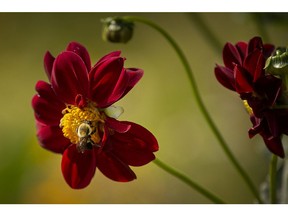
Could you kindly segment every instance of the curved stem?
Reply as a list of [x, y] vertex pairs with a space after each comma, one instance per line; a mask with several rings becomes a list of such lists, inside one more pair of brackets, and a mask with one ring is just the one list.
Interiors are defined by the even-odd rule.
[[270, 202], [271, 204], [275, 204], [277, 200], [276, 197], [276, 178], [277, 166], [277, 162], [278, 156], [277, 156], [273, 154], [270, 162]]
[[197, 191], [210, 200], [214, 203], [217, 204], [223, 204], [226, 203], [216, 196], [212, 194], [208, 191], [196, 183], [194, 182], [186, 176], [178, 171], [167, 165], [165, 163], [158, 159], [155, 159], [153, 162], [158, 166], [167, 172], [179, 179], [186, 184]]
[[184, 67], [190, 83], [192, 88], [192, 90], [199, 108], [212, 131], [218, 140], [223, 150], [236, 169], [242, 177], [251, 191], [260, 203], [263, 203], [259, 195], [257, 190], [248, 175], [240, 165], [232, 153], [221, 134], [209, 114], [200, 96], [198, 88], [194, 76], [187, 60], [184, 54], [173, 38], [163, 29], [159, 26], [152, 22], [143, 18], [131, 16], [126, 16], [121, 18], [128, 21], [136, 21], [147, 25], [153, 28], [159, 32], [169, 42], [176, 52]]

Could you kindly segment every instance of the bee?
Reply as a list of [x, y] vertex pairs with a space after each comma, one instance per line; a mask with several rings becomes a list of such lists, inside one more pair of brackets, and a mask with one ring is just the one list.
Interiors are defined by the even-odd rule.
[[91, 150], [95, 144], [94, 143], [91, 138], [91, 135], [96, 131], [91, 128], [91, 122], [87, 121], [86, 121], [82, 123], [81, 123], [77, 129], [77, 134], [79, 138], [79, 141], [76, 146], [79, 152], [83, 153], [87, 150]]

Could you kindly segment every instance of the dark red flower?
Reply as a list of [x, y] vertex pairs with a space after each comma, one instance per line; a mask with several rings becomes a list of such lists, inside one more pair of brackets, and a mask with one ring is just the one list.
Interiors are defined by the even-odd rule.
[[120, 57], [120, 51], [112, 52], [101, 58], [92, 68], [89, 54], [84, 46], [72, 41], [66, 49], [55, 58], [48, 51], [44, 58], [44, 67], [50, 83], [38, 81], [36, 85], [37, 94], [32, 98], [32, 104], [35, 114], [38, 140], [42, 147], [53, 152], [62, 154], [62, 172], [66, 181], [72, 188], [79, 189], [88, 186], [97, 168], [107, 177], [116, 181], [125, 182], [133, 180], [136, 176], [129, 166], [142, 166], [155, 159], [153, 152], [158, 151], [158, 142], [151, 132], [139, 125], [131, 122], [115, 120], [123, 113], [123, 108], [112, 105], [126, 95], [143, 76], [143, 70], [135, 68], [123, 68], [125, 58]]
[[282, 92], [282, 81], [280, 78], [265, 72], [265, 62], [274, 50], [274, 46], [269, 44], [263, 44], [260, 37], [254, 37], [247, 43], [243, 42], [239, 42], [235, 45], [228, 43], [224, 46], [223, 53], [223, 61], [225, 66], [216, 65], [215, 70], [215, 74], [218, 81], [225, 87], [233, 91], [236, 91], [244, 102], [245, 106], [249, 112], [251, 121], [253, 126], [249, 131], [249, 136], [252, 137], [257, 134], [260, 134], [269, 150], [280, 157], [284, 157], [284, 152], [281, 140], [282, 134], [287, 134], [287, 127], [283, 120], [284, 119], [288, 119], [288, 111], [285, 109], [275, 109]]
[[270, 151], [279, 156], [283, 158], [285, 155], [281, 140], [282, 136], [282, 134], [284, 134], [288, 135], [288, 114], [286, 109], [269, 109], [271, 110], [265, 112], [265, 117], [262, 118], [258, 118], [253, 115], [250, 116], [250, 119], [253, 125], [253, 127], [249, 129], [249, 137], [251, 138], [255, 136], [256, 134], [260, 134], [262, 137], [266, 146]]
[[274, 45], [267, 44], [263, 45], [261, 38], [257, 37], [253, 37], [248, 43], [242, 42], [238, 42], [235, 46], [230, 43], [226, 43], [223, 50], [223, 60], [225, 67], [217, 65], [215, 68], [215, 74], [217, 79], [223, 86], [240, 94], [245, 94], [254, 92], [257, 88], [257, 83], [260, 82], [263, 77], [265, 78], [265, 72], [264, 68], [266, 59], [270, 56], [274, 49]]

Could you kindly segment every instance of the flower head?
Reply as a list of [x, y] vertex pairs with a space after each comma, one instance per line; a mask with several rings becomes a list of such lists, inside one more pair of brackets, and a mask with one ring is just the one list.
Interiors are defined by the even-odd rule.
[[274, 50], [274, 46], [270, 44], [263, 44], [260, 37], [254, 37], [247, 43], [243, 42], [239, 42], [235, 45], [228, 43], [224, 46], [223, 55], [224, 66], [215, 65], [215, 74], [218, 81], [225, 87], [238, 93], [249, 113], [253, 126], [249, 131], [249, 136], [252, 137], [257, 134], [261, 135], [268, 149], [275, 154], [281, 157], [284, 157], [284, 152], [281, 140], [282, 134], [288, 134], [288, 126], [285, 122], [286, 118], [288, 120], [288, 109], [278, 109], [282, 99], [283, 93], [283, 82], [281, 77], [275, 75], [264, 69], [266, 60], [271, 56]]
[[143, 70], [136, 68], [123, 68], [125, 59], [120, 56], [120, 51], [111, 52], [103, 57], [92, 67], [89, 55], [85, 47], [76, 42], [71, 42], [66, 49], [55, 58], [48, 51], [44, 58], [44, 68], [50, 82], [38, 81], [36, 85], [37, 94], [33, 97], [32, 101], [36, 122], [38, 139], [41, 146], [53, 152], [62, 154], [62, 172], [66, 181], [72, 188], [79, 189], [88, 186], [97, 168], [107, 177], [116, 181], [125, 182], [133, 180], [136, 176], [129, 166], [141, 166], [147, 164], [155, 158], [153, 152], [158, 151], [158, 143], [153, 134], [143, 127], [132, 122], [116, 120], [123, 112], [124, 108], [112, 105], [126, 95], [143, 76]]

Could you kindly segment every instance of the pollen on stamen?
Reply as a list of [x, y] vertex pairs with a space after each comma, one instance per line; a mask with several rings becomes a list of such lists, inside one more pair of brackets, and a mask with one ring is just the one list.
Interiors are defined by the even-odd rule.
[[80, 125], [84, 122], [89, 122], [91, 125], [91, 127], [94, 132], [91, 138], [95, 143], [95, 144], [99, 142], [100, 142], [99, 129], [98, 130], [99, 124], [104, 123], [104, 116], [100, 113], [96, 107], [90, 104], [88, 106], [81, 109], [79, 107], [73, 106], [68, 106], [62, 111], [63, 115], [62, 119], [60, 121], [60, 125], [59, 125], [62, 129], [63, 134], [66, 138], [70, 139], [71, 143], [76, 144], [79, 142], [79, 137], [77, 133], [77, 130]]
[[249, 105], [247, 101], [248, 100], [243, 100], [244, 107], [245, 107], [250, 116], [253, 115], [253, 111], [251, 107]]

